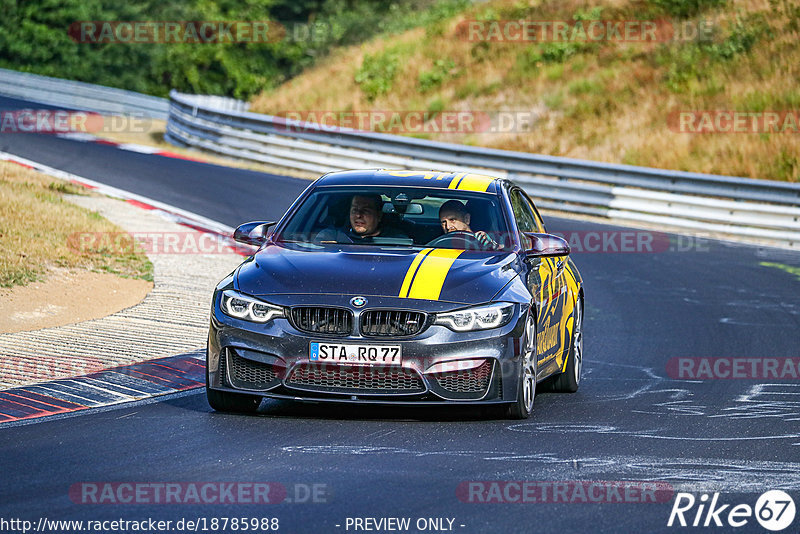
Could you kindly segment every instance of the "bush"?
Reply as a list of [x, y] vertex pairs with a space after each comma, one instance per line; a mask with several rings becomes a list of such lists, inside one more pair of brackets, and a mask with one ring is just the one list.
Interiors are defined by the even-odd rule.
[[388, 93], [391, 89], [397, 72], [399, 62], [397, 54], [391, 50], [383, 53], [372, 55], [366, 55], [359, 70], [356, 72], [354, 80], [360, 87], [370, 101], [381, 95]]
[[776, 158], [773, 165], [774, 170], [770, 176], [766, 176], [766, 178], [785, 181], [797, 181], [800, 176], [800, 162], [797, 157], [791, 154], [785, 149], [781, 149], [780, 153]]
[[427, 110], [431, 114], [435, 115], [443, 111], [444, 111], [446, 105], [444, 99], [437, 97], [429, 102]]
[[683, 93], [690, 81], [707, 79], [710, 65], [733, 61], [740, 56], [748, 53], [759, 40], [771, 32], [764, 18], [756, 15], [743, 20], [739, 18], [732, 27], [729, 34], [722, 39], [712, 42], [696, 42], [668, 45], [663, 47], [656, 56], [656, 64], [668, 68], [664, 80], [670, 90], [677, 93]]
[[[324, 57], [333, 47], [363, 42], [380, 33], [400, 32], [413, 27], [433, 25], [455, 14], [469, 4], [468, 0], [393, 0], [389, 3], [367, 0], [248, 0], [244, 1], [192, 0], [132, 0], [125, 2], [109, 0], [4, 0], [0, 27], [0, 67], [116, 87], [165, 97], [172, 88], [185, 92], [215, 94], [246, 98], [265, 89], [276, 87]], [[269, 43], [203, 44], [107, 44], [74, 42], [66, 32], [74, 21], [189, 21], [278, 20], [290, 31], [286, 38]]]
[[435, 61], [432, 69], [420, 73], [418, 78], [420, 91], [425, 92], [438, 87], [447, 79], [456, 75], [455, 62], [451, 59], [439, 59]]
[[667, 13], [672, 16], [682, 18], [686, 18], [694, 16], [708, 9], [725, 6], [729, 0], [652, 0], [653, 4]]
[[570, 83], [568, 87], [569, 93], [574, 95], [597, 94], [604, 91], [604, 86], [599, 82], [586, 78], [581, 78]]

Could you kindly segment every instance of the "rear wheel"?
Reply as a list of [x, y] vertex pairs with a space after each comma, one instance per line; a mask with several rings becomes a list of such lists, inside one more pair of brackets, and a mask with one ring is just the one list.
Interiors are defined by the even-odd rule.
[[522, 355], [521, 368], [518, 379], [517, 396], [516, 402], [508, 407], [507, 416], [512, 419], [525, 419], [529, 418], [533, 410], [536, 388], [536, 358], [537, 354], [536, 339], [536, 328], [535, 319], [532, 312], [526, 324], [525, 333], [525, 347]]
[[567, 358], [567, 364], [564, 372], [559, 375], [553, 380], [552, 385], [553, 391], [560, 392], [577, 392], [581, 377], [582, 368], [583, 346], [583, 309], [582, 298], [578, 296], [574, 313], [575, 319], [572, 340]]

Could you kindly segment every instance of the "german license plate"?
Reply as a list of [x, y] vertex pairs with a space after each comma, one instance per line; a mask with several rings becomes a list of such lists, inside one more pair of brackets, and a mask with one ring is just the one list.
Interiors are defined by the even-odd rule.
[[401, 345], [371, 345], [310, 342], [309, 360], [313, 362], [338, 363], [344, 363], [366, 365], [402, 365]]

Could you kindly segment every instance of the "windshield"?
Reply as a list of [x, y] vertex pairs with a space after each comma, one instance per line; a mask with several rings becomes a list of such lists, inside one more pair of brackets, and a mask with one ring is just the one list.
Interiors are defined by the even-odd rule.
[[343, 245], [455, 248], [471, 250], [510, 250], [512, 246], [498, 196], [491, 194], [468, 192], [439, 188], [322, 187], [311, 193], [293, 213], [281, 233], [275, 237], [277, 241], [306, 244], [318, 248]]

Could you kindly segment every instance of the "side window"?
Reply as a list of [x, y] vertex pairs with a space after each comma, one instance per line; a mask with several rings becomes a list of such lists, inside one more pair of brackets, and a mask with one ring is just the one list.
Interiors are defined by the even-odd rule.
[[517, 227], [520, 232], [540, 232], [527, 201], [519, 190], [516, 189], [511, 192], [510, 198]]
[[546, 231], [543, 221], [537, 210], [533, 204], [527, 196], [521, 193], [520, 193], [526, 206], [531, 213], [533, 217], [535, 224], [538, 228], [536, 231], [540, 233], [545, 233]]

